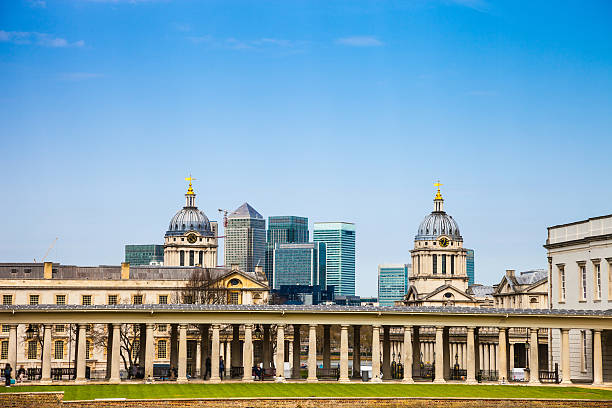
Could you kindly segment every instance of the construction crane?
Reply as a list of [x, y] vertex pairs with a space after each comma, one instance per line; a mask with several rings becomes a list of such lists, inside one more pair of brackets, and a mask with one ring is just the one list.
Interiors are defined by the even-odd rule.
[[[46, 259], [50, 252], [53, 248], [58, 239], [58, 237], [56, 237], [51, 244], [47, 250], [45, 254], [41, 260], [40, 263], [44, 263], [45, 259]], [[34, 263], [37, 263], [36, 259], [34, 257]]]
[[230, 212], [231, 214], [231, 210], [219, 209], [217, 211], [223, 215], [223, 224], [224, 228], [226, 228], [228, 224], [228, 219], [227, 217]]

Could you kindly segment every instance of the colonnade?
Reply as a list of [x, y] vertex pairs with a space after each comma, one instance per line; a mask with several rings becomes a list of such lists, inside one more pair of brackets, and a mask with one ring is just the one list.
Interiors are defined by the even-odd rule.
[[[433, 328], [434, 341], [421, 341], [420, 326], [413, 325], [395, 326], [376, 324], [372, 326], [340, 324], [340, 342], [338, 376], [339, 382], [347, 382], [361, 376], [361, 330], [371, 330], [372, 346], [372, 382], [380, 382], [391, 378], [390, 371], [391, 356], [400, 358], [404, 368], [402, 381], [408, 383], [414, 382], [413, 373], [418, 371], [422, 363], [431, 361], [435, 371], [434, 383], [443, 383], [451, 379], [451, 370], [455, 364], [466, 370], [465, 383], [476, 383], [478, 370], [496, 370], [500, 381], [508, 381], [513, 358], [513, 349], [508, 340], [508, 328], [500, 326], [496, 343], [481, 344], [478, 326], [465, 326], [466, 342], [450, 341], [450, 326], [437, 325]], [[291, 378], [301, 379], [301, 327], [307, 326], [307, 382], [318, 382], [317, 367], [317, 346], [322, 342], [323, 368], [331, 368], [331, 346], [330, 325], [323, 325], [323, 339], [317, 338], [317, 324], [264, 324], [262, 330], [254, 324], [232, 324], [232, 339], [226, 351], [222, 353], [221, 324], [198, 324], [200, 334], [200, 376], [213, 383], [222, 381], [219, 369], [221, 353], [227, 357], [226, 365], [242, 367], [242, 381], [248, 382], [253, 380], [252, 369], [254, 365], [254, 332], [258, 331], [258, 340], [262, 341], [262, 367], [266, 369], [272, 366], [271, 329], [276, 328], [275, 381], [285, 381], [284, 363], [286, 359], [285, 341], [287, 336], [294, 338], [289, 348], [292, 365]], [[188, 323], [171, 324], [171, 365], [177, 369], [176, 381], [187, 382], [187, 339]], [[111, 383], [120, 382], [120, 371], [121, 323], [109, 323], [107, 327], [107, 361], [106, 380]], [[155, 356], [153, 323], [142, 323], [139, 330], [140, 342], [140, 363], [144, 370], [144, 379], [154, 378], [153, 363]], [[76, 352], [76, 382], [84, 382], [86, 369], [86, 328], [89, 324], [79, 323], [77, 327]], [[51, 334], [53, 324], [44, 324], [41, 369], [41, 383], [51, 383]], [[595, 384], [603, 384], [602, 329], [593, 329], [593, 375]], [[570, 383], [570, 357], [569, 328], [561, 328], [561, 367], [563, 383]], [[538, 347], [530, 347], [529, 352], [529, 366], [533, 368], [529, 381], [533, 385], [540, 383], [538, 367]], [[17, 324], [9, 324], [9, 364], [16, 367]], [[529, 340], [532, 345], [538, 345], [538, 328], [530, 327]], [[390, 331], [393, 326], [404, 339], [392, 344], [390, 340]], [[353, 373], [349, 372], [349, 349], [351, 345], [353, 350]], [[206, 378], [207, 371], [206, 362], [210, 358], [210, 377]], [[354, 341], [349, 345], [349, 331]], [[242, 330], [243, 336], [242, 345], [239, 339]]]

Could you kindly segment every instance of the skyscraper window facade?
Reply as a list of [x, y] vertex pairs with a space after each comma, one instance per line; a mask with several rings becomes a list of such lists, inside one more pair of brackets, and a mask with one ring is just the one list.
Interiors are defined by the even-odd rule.
[[475, 275], [474, 254], [474, 250], [470, 249], [467, 249], [466, 261], [466, 265], [467, 273], [469, 279], [468, 282], [468, 286], [470, 286], [474, 285], [475, 281]]
[[225, 238], [224, 261], [226, 266], [238, 265], [241, 270], [248, 272], [254, 272], [256, 266], [264, 267], [265, 257], [266, 239], [265, 220], [256, 210], [247, 203], [245, 203], [228, 216], [228, 222], [225, 231]]
[[272, 216], [268, 218], [267, 240], [266, 244], [265, 265], [264, 270], [269, 283], [272, 284], [273, 280], [273, 262], [274, 248], [277, 243], [306, 243], [309, 241], [308, 218], [304, 217], [290, 216]]
[[326, 223], [314, 223], [313, 238], [314, 242], [322, 242], [326, 244], [326, 284], [334, 286], [334, 290], [335, 296], [351, 296], [355, 295], [355, 243], [356, 233], [354, 224], [346, 222], [330, 222]]
[[318, 285], [325, 289], [326, 285], [325, 280], [326, 268], [326, 253], [325, 244], [321, 242], [316, 243], [276, 244], [273, 253], [273, 278], [269, 282], [273, 289], [279, 289], [283, 285], [298, 285], [313, 286]]
[[125, 245], [125, 262], [135, 266], [140, 265], [147, 265], [154, 264], [158, 265], [163, 264], [164, 258], [164, 245], [159, 245], [152, 244], [148, 245]]
[[394, 306], [396, 301], [402, 301], [405, 295], [407, 294], [409, 285], [409, 276], [411, 268], [411, 265], [407, 264], [383, 264], [378, 266], [378, 301], [381, 306]]

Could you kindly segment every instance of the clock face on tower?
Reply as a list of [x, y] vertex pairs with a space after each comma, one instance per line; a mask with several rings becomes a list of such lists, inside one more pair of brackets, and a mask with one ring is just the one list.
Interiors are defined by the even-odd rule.
[[448, 238], [444, 237], [440, 238], [438, 242], [439, 242], [440, 247], [446, 247], [448, 246], [450, 242]]
[[197, 241], [197, 237], [196, 234], [191, 233], [187, 235], [187, 241], [192, 244], [196, 242]]

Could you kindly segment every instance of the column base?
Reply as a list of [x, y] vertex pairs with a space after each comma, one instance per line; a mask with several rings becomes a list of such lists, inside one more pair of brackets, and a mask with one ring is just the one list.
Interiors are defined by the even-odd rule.
[[563, 380], [559, 383], [562, 385], [573, 385], [573, 383], [569, 380]]
[[382, 379], [380, 378], [372, 378], [370, 382], [373, 383], [382, 383]]
[[402, 382], [404, 384], [414, 384], [414, 380], [411, 378], [409, 379], [403, 379]]
[[111, 384], [118, 384], [122, 381], [120, 379], [116, 378], [112, 378], [107, 381]]
[[541, 382], [539, 381], [529, 381], [528, 384], [534, 386], [534, 385], [536, 386], [541, 385]]
[[41, 380], [40, 379], [39, 384], [44, 385], [48, 385], [52, 384], [52, 380], [48, 379], [48, 381], [46, 378], [45, 380]]
[[338, 381], [338, 382], [343, 383], [349, 383], [350, 381], [351, 380], [347, 377], [348, 378], [340, 378]]
[[82, 378], [84, 379], [75, 379], [74, 382], [76, 384], [85, 384], [87, 383], [87, 379], [86, 379]]
[[306, 382], [309, 383], [314, 383], [318, 382], [318, 378], [314, 377], [316, 378], [310, 378], [310, 377], [306, 379]]
[[214, 383], [214, 384], [222, 382], [220, 378], [211, 378], [207, 381], [210, 383]]
[[185, 378], [177, 378], [177, 381], [175, 381], [179, 384], [184, 384], [188, 382], [188, 380], [185, 376]]
[[465, 381], [465, 384], [471, 385], [475, 385], [479, 383], [474, 379], [472, 380], [469, 379]]
[[284, 377], [276, 377], [275, 380], [276, 383], [285, 383], [286, 381]]
[[602, 386], [605, 384], [602, 382], [593, 382], [592, 385], [595, 386]]
[[434, 379], [433, 383], [436, 384], [445, 384], [446, 382], [446, 380], [442, 379]]
[[244, 378], [240, 381], [244, 383], [249, 383], [254, 381], [253, 378]]

